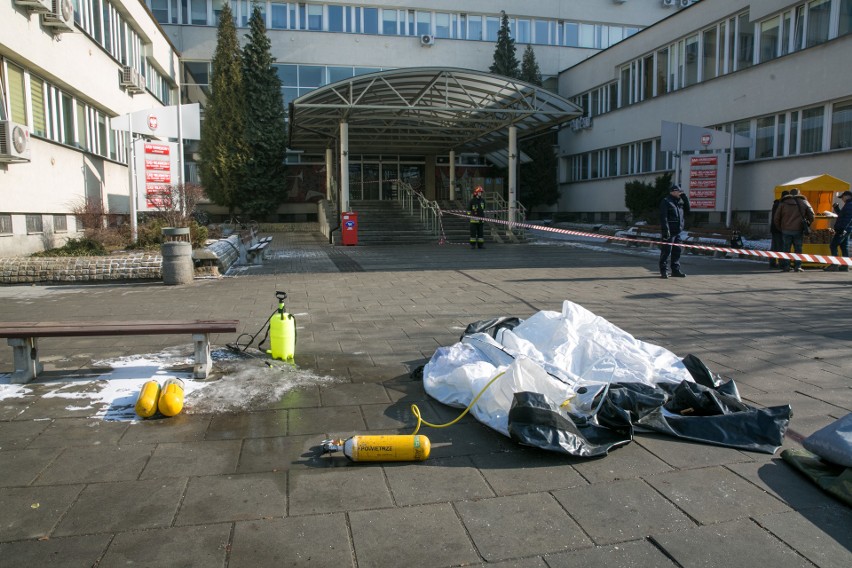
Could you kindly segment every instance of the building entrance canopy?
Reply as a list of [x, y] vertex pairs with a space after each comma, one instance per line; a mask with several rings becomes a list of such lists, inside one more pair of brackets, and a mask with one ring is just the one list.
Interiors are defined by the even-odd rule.
[[520, 140], [583, 114], [582, 110], [572, 103], [542, 88], [524, 82], [473, 70], [427, 67], [398, 69], [358, 76], [325, 86], [290, 102], [289, 148], [309, 152], [319, 152], [334, 146], [334, 140], [339, 137], [341, 123], [348, 123], [348, 148], [351, 153], [383, 153], [418, 155], [445, 153], [450, 151], [486, 153], [506, 148], [510, 127], [515, 127]]

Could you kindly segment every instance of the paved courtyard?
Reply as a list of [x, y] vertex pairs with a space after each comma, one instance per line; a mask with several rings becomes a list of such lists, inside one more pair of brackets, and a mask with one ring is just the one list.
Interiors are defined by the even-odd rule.
[[[464, 246], [330, 247], [318, 234], [276, 234], [265, 266], [234, 271], [232, 277], [170, 287], [155, 282], [0, 287], [0, 320], [137, 319], [239, 319], [241, 332], [254, 333], [275, 306], [275, 290], [288, 291], [288, 310], [298, 317], [297, 365], [339, 380], [335, 384], [297, 388], [264, 407], [233, 413], [193, 414], [137, 423], [103, 421], [61, 399], [39, 396], [41, 387], [105, 358], [150, 353], [188, 341], [188, 337], [154, 336], [41, 340], [41, 351], [49, 371], [28, 396], [0, 400], [0, 566], [15, 566], [388, 567], [496, 566], [517, 568], [585, 566], [682, 567], [789, 566], [849, 567], [852, 563], [852, 510], [809, 484], [777, 457], [697, 444], [646, 434], [599, 460], [573, 459], [519, 446], [467, 417], [451, 429], [422, 430], [433, 442], [432, 458], [417, 464], [353, 464], [340, 457], [316, 456], [321, 439], [363, 433], [410, 433], [415, 421], [408, 408], [415, 401], [428, 421], [448, 421], [458, 412], [429, 399], [412, 370], [425, 363], [437, 347], [454, 343], [470, 321], [506, 315], [526, 317], [542, 309], [559, 311], [565, 298], [580, 304], [643, 340], [662, 345], [679, 355], [696, 354], [713, 370], [735, 379], [746, 402], [759, 406], [791, 404], [794, 414], [785, 447], [798, 447], [800, 438], [852, 411], [852, 277], [843, 273], [770, 271], [764, 262], [685, 255], [686, 279], [660, 280], [653, 251], [590, 242], [491, 246], [478, 252]], [[11, 370], [11, 347], [0, 347], [0, 374]], [[236, 336], [217, 336], [218, 346], [234, 340]]]

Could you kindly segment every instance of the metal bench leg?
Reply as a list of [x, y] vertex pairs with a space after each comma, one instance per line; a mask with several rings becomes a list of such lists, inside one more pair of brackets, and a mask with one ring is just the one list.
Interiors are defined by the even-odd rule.
[[195, 356], [194, 377], [198, 379], [206, 379], [212, 368], [212, 363], [210, 353], [209, 334], [203, 333], [199, 333], [192, 336], [195, 347]]
[[11, 338], [7, 339], [7, 344], [13, 348], [13, 358], [14, 368], [11, 378], [11, 382], [17, 384], [24, 384], [36, 378], [43, 370], [43, 365], [38, 361], [37, 338], [34, 337], [30, 338]]

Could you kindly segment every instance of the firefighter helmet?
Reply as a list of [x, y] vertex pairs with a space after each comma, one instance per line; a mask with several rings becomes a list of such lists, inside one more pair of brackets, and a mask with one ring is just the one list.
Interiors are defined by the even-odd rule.
[[474, 195], [478, 195], [483, 193], [483, 188], [480, 186], [476, 186], [474, 189]]

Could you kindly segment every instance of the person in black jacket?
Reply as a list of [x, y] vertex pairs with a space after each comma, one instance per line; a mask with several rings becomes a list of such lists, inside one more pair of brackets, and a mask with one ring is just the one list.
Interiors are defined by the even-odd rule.
[[[840, 197], [843, 203], [842, 208], [836, 208], [838, 216], [832, 229], [833, 235], [829, 246], [831, 255], [849, 257], [848, 245], [852, 226], [852, 191], [844, 191]], [[829, 265], [825, 270], [829, 271], [838, 270], [838, 265]], [[849, 272], [849, 267], [844, 265], [839, 267], [839, 271]]]
[[480, 249], [484, 248], [484, 222], [481, 218], [485, 217], [485, 201], [483, 195], [483, 187], [477, 186], [474, 190], [472, 199], [470, 201], [467, 212], [468, 216], [477, 217], [480, 219], [470, 218], [470, 245], [471, 249], [479, 248]]
[[685, 217], [689, 212], [689, 200], [678, 184], [673, 184], [669, 191], [669, 195], [660, 202], [660, 221], [662, 241], [659, 265], [661, 278], [668, 278], [667, 267], [669, 256], [671, 256], [672, 277], [683, 277], [687, 276], [680, 269], [681, 248], [678, 244], [682, 243], [681, 234], [685, 226]]

